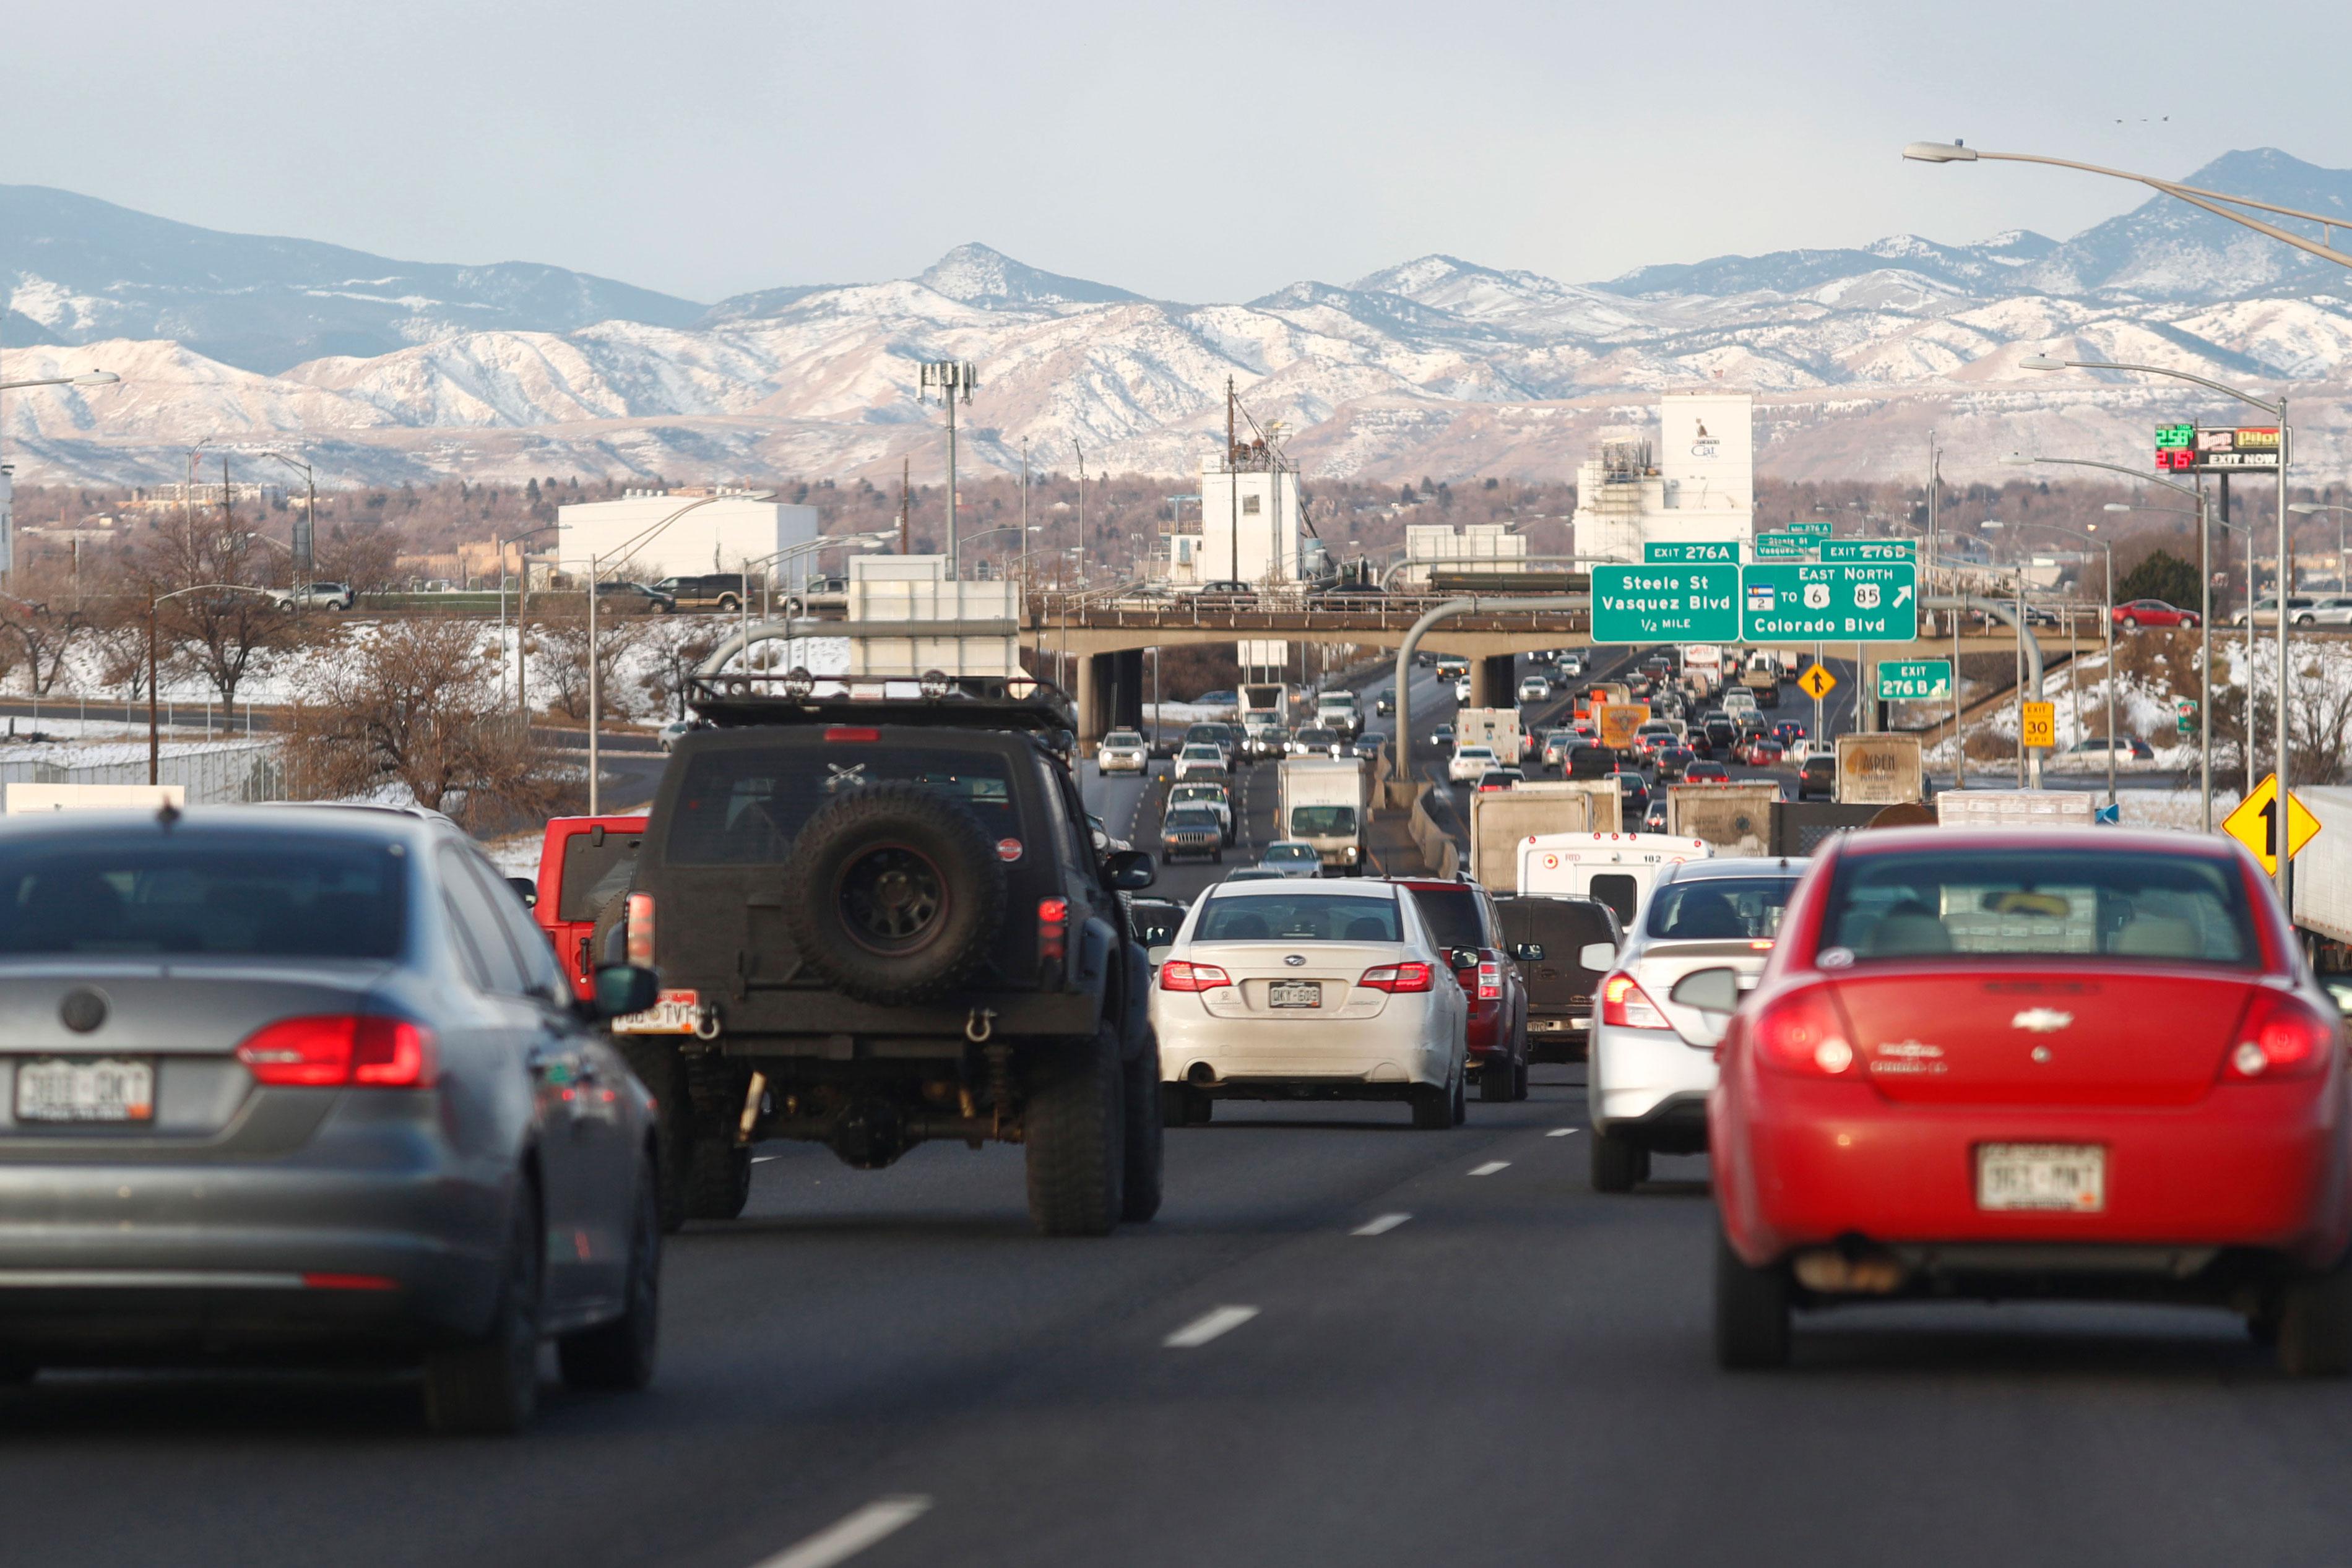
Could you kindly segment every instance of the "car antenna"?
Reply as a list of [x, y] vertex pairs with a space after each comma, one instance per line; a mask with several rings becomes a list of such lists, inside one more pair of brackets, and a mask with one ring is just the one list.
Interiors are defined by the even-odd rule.
[[157, 821], [160, 827], [168, 830], [174, 826], [184, 813], [167, 798], [161, 805], [157, 813]]

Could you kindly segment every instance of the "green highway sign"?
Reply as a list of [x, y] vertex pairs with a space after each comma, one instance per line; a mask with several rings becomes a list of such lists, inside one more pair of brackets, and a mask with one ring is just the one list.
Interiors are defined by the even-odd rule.
[[1818, 539], [1826, 538], [1833, 533], [1833, 524], [1822, 521], [1798, 521], [1787, 525], [1785, 531], [1790, 534]]
[[1721, 563], [1736, 565], [1739, 562], [1737, 542], [1727, 541], [1697, 541], [1669, 543], [1649, 542], [1644, 544], [1644, 563], [1649, 564]]
[[1807, 559], [1811, 546], [1811, 542], [1803, 537], [1784, 533], [1767, 533], [1755, 536], [1752, 541], [1755, 556], [1758, 560], [1795, 560]]
[[1922, 660], [1918, 661], [1883, 661], [1876, 666], [1880, 696], [1886, 701], [1925, 701], [1946, 700], [1951, 696], [1952, 668], [1950, 660]]
[[1833, 540], [1824, 539], [1820, 546], [1820, 559], [1824, 562], [1875, 561], [1895, 561], [1910, 562], [1916, 560], [1915, 543], [1908, 539]]
[[1591, 641], [1596, 643], [1645, 643], [1662, 642], [1727, 643], [1738, 641], [1740, 568], [1737, 564], [1705, 563], [1633, 567], [1601, 565], [1591, 568]]
[[1741, 639], [1760, 642], [1814, 641], [1841, 642], [1913, 641], [1916, 635], [1916, 568], [1911, 563], [1759, 562], [1742, 569]]

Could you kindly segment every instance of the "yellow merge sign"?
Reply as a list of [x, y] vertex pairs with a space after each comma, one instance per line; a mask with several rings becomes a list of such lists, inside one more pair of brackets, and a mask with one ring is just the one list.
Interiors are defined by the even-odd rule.
[[1818, 701], [1823, 699], [1838, 683], [1835, 677], [1822, 665], [1818, 664], [1810, 667], [1801, 674], [1797, 683], [1801, 689]]
[[2026, 747], [2053, 748], [2056, 743], [2054, 716], [2056, 704], [2050, 702], [2023, 701], [2020, 706], [2021, 744]]
[[[2266, 872], [2275, 876], [2278, 863], [2273, 845], [2279, 792], [2276, 773], [2266, 777], [2222, 824], [2222, 830], [2245, 845], [2262, 862]], [[2291, 792], [2287, 796], [2287, 853], [2289, 860], [2298, 853], [2320, 830], [2321, 823]]]

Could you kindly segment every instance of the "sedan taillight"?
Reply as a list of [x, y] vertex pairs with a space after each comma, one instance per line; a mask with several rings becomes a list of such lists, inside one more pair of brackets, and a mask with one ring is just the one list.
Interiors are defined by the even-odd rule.
[[1772, 1003], [1757, 1015], [1749, 1030], [1759, 1061], [1781, 1071], [1812, 1076], [1839, 1077], [1853, 1068], [1855, 1055], [1827, 998], [1816, 993], [1798, 992]]
[[1631, 976], [1620, 973], [1609, 976], [1601, 986], [1601, 1022], [1606, 1026], [1648, 1030], [1670, 1030], [1673, 1026]]
[[1374, 967], [1366, 970], [1359, 982], [1361, 987], [1391, 994], [1423, 993], [1431, 991], [1433, 985], [1434, 967], [1424, 962], [1410, 961], [1395, 965]]
[[280, 1019], [259, 1030], [238, 1046], [236, 1054], [258, 1083], [275, 1086], [343, 1086], [424, 1088], [437, 1082], [437, 1055], [432, 1032], [404, 1019], [372, 1015], [316, 1015]]
[[2321, 1072], [2338, 1036], [2338, 1028], [2291, 996], [2260, 991], [2251, 1000], [2225, 1062], [2224, 1076], [2240, 1080], [2303, 1078]]
[[1160, 977], [1162, 989], [1171, 992], [1198, 993], [1232, 986], [1230, 977], [1221, 967], [1171, 959], [1162, 964]]

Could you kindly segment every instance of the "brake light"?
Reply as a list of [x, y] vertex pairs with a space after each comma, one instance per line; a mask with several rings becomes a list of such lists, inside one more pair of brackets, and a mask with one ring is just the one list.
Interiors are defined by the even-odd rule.
[[2224, 1066], [2225, 1076], [2244, 1080], [2307, 1077], [2323, 1071], [2328, 1051], [2337, 1039], [2337, 1027], [2315, 1014], [2297, 998], [2280, 993], [2258, 992], [2249, 1004]]
[[1064, 898], [1054, 897], [1041, 900], [1037, 910], [1040, 960], [1058, 963], [1066, 957], [1068, 925], [1068, 903]]
[[823, 737], [828, 742], [864, 743], [878, 742], [880, 736], [877, 728], [864, 727], [850, 727], [835, 726], [827, 727]]
[[1160, 969], [1161, 989], [1171, 992], [1197, 993], [1231, 987], [1230, 977], [1221, 967], [1171, 959], [1163, 963]]
[[281, 1019], [262, 1028], [239, 1045], [236, 1054], [258, 1083], [273, 1086], [343, 1086], [424, 1088], [437, 1082], [437, 1055], [432, 1032], [406, 1020], [373, 1015], [315, 1015]]
[[1631, 976], [1620, 973], [1611, 975], [1604, 980], [1601, 989], [1601, 1022], [1607, 1026], [1651, 1030], [1670, 1030], [1673, 1026]]
[[1359, 982], [1361, 987], [1391, 994], [1424, 993], [1432, 991], [1435, 967], [1424, 962], [1410, 961], [1394, 965], [1374, 967], [1366, 970]]
[[1475, 996], [1478, 1000], [1495, 1000], [1501, 996], [1499, 962], [1492, 960], [1484, 960], [1477, 966]]
[[1774, 1002], [1758, 1014], [1749, 1029], [1760, 1061], [1782, 1071], [1819, 1076], [1838, 1076], [1851, 1069], [1855, 1056], [1827, 998], [1816, 993], [1799, 992]]
[[625, 902], [625, 957], [629, 965], [641, 967], [654, 967], [656, 946], [655, 899], [649, 893], [631, 893]]

